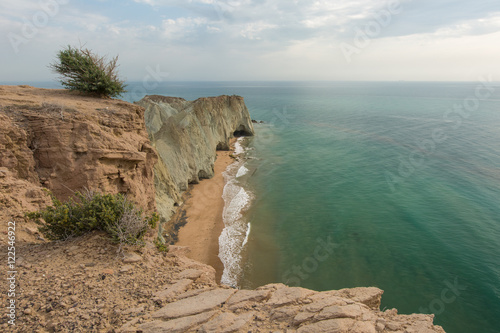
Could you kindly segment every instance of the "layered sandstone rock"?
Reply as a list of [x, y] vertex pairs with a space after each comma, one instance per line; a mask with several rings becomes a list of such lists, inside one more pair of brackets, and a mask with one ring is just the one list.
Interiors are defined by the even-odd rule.
[[[27, 132], [17, 124], [14, 123], [12, 119], [4, 114], [0, 114], [0, 216], [1, 226], [3, 227], [10, 221], [20, 221], [24, 219], [24, 213], [27, 211], [34, 211], [44, 207], [51, 203], [48, 193], [41, 188], [38, 175], [35, 170], [35, 162], [32, 151], [28, 147], [28, 142], [29, 138]], [[30, 239], [34, 239], [38, 229], [32, 224], [17, 229], [17, 236], [19, 240]], [[0, 234], [0, 239], [4, 238]], [[7, 230], [6, 226], [3, 230]]]
[[135, 103], [145, 108], [145, 122], [152, 143], [158, 152], [160, 158], [155, 168], [155, 177], [157, 208], [162, 217], [169, 219], [174, 210], [174, 206], [181, 201], [181, 195], [188, 187], [189, 183], [198, 183], [200, 179], [213, 177], [216, 150], [229, 150], [229, 140], [235, 136], [248, 135], [253, 135], [254, 131], [249, 113], [242, 97], [236, 96], [224, 96], [205, 98], [200, 98], [194, 101], [187, 101], [181, 98], [159, 96], [155, 95], [146, 97]]
[[150, 144], [144, 122], [144, 111], [141, 107], [118, 100], [93, 98], [62, 90], [39, 89], [26, 86], [0, 86], [0, 169], [0, 185], [2, 189], [0, 204], [0, 216], [2, 221], [21, 218], [26, 211], [37, 209], [50, 202], [47, 194], [40, 189], [47, 188], [59, 199], [64, 200], [85, 188], [110, 193], [124, 193], [148, 212], [156, 208], [155, 200], [153, 167], [157, 160], [157, 154]]

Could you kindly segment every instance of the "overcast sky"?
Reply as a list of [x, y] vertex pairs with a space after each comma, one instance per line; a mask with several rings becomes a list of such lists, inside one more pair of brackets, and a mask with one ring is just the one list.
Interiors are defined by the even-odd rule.
[[500, 0], [405, 0], [387, 1], [379, 0], [95, 0], [16, 0], [0, 2], [0, 81], [25, 81], [52, 80], [56, 77], [46, 66], [55, 59], [57, 51], [69, 44], [75, 46], [82, 44], [102, 55], [119, 55], [120, 74], [129, 81], [145, 79], [151, 70], [159, 71], [171, 81], [188, 80], [402, 80], [476, 81], [478, 76], [491, 75], [498, 81], [500, 76]]

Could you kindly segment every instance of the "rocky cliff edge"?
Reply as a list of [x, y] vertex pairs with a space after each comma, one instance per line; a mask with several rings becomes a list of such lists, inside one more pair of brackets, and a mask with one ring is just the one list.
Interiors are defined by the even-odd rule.
[[[19, 247], [17, 264], [20, 282], [17, 288], [16, 304], [17, 316], [16, 328], [7, 324], [7, 316], [0, 317], [0, 332], [118, 332], [126, 333], [189, 332], [225, 333], [234, 332], [273, 333], [277, 332], [296, 333], [345, 333], [349, 332], [360, 333], [444, 333], [443, 329], [433, 324], [433, 315], [416, 314], [408, 315], [398, 314], [396, 309], [381, 311], [379, 307], [383, 291], [373, 287], [365, 287], [320, 292], [298, 287], [288, 287], [282, 284], [269, 284], [253, 290], [240, 290], [218, 285], [215, 279], [215, 270], [210, 266], [202, 264], [186, 257], [187, 248], [171, 246], [168, 254], [160, 253], [150, 244], [122, 257], [116, 255], [117, 246], [108, 242], [106, 235], [100, 232], [93, 232], [87, 235], [66, 241]], [[7, 293], [0, 293], [0, 300], [4, 305], [8, 302]], [[5, 291], [7, 287], [6, 279], [1, 279], [0, 286]], [[6, 253], [0, 253], [0, 260], [6, 260]]]
[[224, 96], [201, 98], [194, 101], [188, 101], [182, 98], [151, 95], [144, 98], [136, 104], [145, 108], [145, 121], [149, 137], [159, 156], [159, 160], [155, 167], [155, 185], [157, 209], [161, 216], [168, 221], [181, 201], [181, 194], [187, 189], [189, 184], [198, 183], [200, 179], [211, 178], [214, 174], [215, 150], [228, 150], [230, 145], [229, 140], [236, 136], [252, 136], [254, 131], [249, 112], [241, 96]]
[[[88, 189], [97, 190], [108, 193], [124, 193], [146, 211], [152, 211], [156, 209], [153, 168], [158, 158], [149, 141], [144, 122], [144, 108], [118, 100], [93, 98], [64, 90], [42, 89], [25, 86], [0, 86], [0, 219], [4, 225], [10, 220], [22, 221], [25, 212], [39, 209], [51, 203], [48, 194], [43, 188], [49, 189], [58, 199], [65, 200], [77, 191]], [[18, 240], [34, 240], [37, 228], [26, 221], [19, 227]], [[0, 233], [0, 241], [4, 240], [4, 235]]]

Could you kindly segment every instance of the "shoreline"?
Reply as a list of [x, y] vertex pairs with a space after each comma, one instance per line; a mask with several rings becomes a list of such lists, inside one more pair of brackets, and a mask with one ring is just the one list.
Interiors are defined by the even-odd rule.
[[189, 247], [190, 250], [187, 255], [191, 259], [210, 265], [216, 270], [216, 280], [220, 282], [224, 268], [219, 256], [219, 237], [224, 227], [223, 217], [222, 216], [225, 203], [222, 196], [225, 185], [226, 185], [223, 173], [234, 161], [233, 157], [236, 138], [230, 140], [230, 150], [226, 151], [217, 151], [217, 157], [214, 166], [214, 176], [209, 179], [203, 179], [197, 184], [191, 185], [189, 189], [183, 195], [184, 203], [178, 210], [172, 219], [178, 221], [183, 218], [184, 225], [179, 228], [178, 235], [178, 239], [175, 245]]

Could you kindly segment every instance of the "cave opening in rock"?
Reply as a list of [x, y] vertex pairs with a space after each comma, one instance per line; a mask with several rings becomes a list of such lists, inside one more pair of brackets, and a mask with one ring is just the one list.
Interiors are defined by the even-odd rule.
[[233, 133], [234, 138], [235, 137], [252, 136], [252, 134], [249, 130], [248, 131], [244, 125], [240, 125]]
[[216, 148], [217, 151], [229, 151], [230, 149], [229, 144], [226, 142], [219, 142]]
[[209, 178], [209, 177], [205, 171], [204, 170], [200, 170], [198, 173], [198, 177], [201, 181], [201, 179], [205, 179]]

